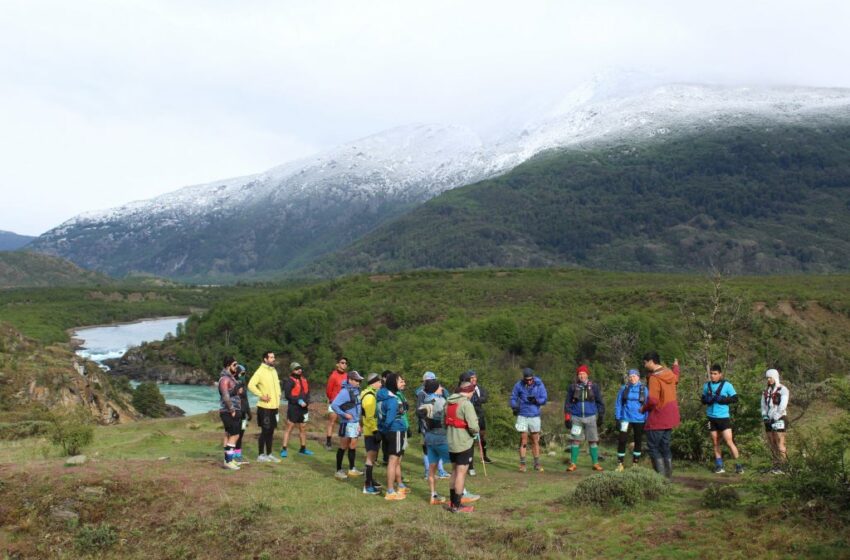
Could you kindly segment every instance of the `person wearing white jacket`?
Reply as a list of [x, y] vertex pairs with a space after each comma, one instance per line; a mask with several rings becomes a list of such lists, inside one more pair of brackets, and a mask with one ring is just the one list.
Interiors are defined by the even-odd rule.
[[762, 416], [765, 426], [768, 444], [774, 463], [771, 474], [783, 474], [782, 465], [787, 459], [785, 436], [788, 424], [787, 417], [787, 410], [790, 394], [789, 389], [780, 383], [779, 372], [775, 369], [768, 369], [765, 374], [767, 384], [761, 399], [761, 408]]

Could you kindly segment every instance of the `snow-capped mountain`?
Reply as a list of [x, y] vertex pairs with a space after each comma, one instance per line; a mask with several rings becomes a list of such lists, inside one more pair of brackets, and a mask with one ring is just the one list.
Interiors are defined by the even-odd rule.
[[251, 274], [297, 268], [317, 257], [349, 244], [369, 231], [442, 192], [503, 173], [542, 152], [556, 148], [581, 149], [607, 142], [637, 142], [745, 124], [798, 124], [818, 126], [850, 118], [850, 90], [805, 88], [748, 88], [679, 84], [663, 85], [632, 79], [625, 83], [609, 80], [592, 82], [571, 92], [551, 113], [518, 131], [508, 131], [497, 141], [484, 145], [476, 133], [464, 127], [422, 124], [398, 127], [255, 175], [189, 187], [149, 200], [135, 202], [110, 210], [81, 215], [44, 234], [31, 245], [34, 249], [63, 256], [82, 266], [120, 275], [135, 271], [178, 277], [206, 277]]

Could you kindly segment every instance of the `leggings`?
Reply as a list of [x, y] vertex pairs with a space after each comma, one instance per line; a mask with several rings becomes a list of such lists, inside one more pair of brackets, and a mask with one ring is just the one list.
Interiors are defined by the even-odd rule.
[[[644, 423], [629, 423], [629, 426], [632, 428], [634, 441], [634, 453], [641, 454], [641, 450], [644, 427]], [[628, 432], [619, 431], [618, 434], [618, 454], [622, 455], [625, 454], [628, 437]]]
[[270, 428], [262, 428], [261, 431], [259, 441], [259, 452], [262, 456], [264, 454], [268, 455], [272, 454], [274, 427]]

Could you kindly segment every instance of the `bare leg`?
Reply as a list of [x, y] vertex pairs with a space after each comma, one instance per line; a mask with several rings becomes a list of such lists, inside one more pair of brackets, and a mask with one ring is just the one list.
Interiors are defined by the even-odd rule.
[[[727, 429], [722, 432], [723, 441], [725, 442], [735, 460], [739, 459], [739, 452], [734, 442], [733, 437], [733, 433], [731, 429]], [[720, 447], [719, 443], [715, 443], [715, 455], [719, 457]], [[716, 432], [712, 432], [715, 442], [717, 439]]]
[[[718, 433], [717, 431], [712, 431], [710, 432], [713, 445], [714, 453], [715, 458], [722, 458], [722, 451], [719, 440]], [[724, 435], [725, 437], [725, 430]]]

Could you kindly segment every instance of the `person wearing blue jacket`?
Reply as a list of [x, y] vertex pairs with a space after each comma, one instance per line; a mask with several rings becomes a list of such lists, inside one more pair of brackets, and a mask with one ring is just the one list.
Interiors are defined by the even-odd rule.
[[715, 463], [714, 474], [721, 474], [725, 472], [720, 441], [721, 436], [736, 462], [735, 466], [736, 474], [743, 474], [743, 467], [739, 462], [739, 452], [734, 442], [730, 414], [730, 404], [738, 402], [738, 397], [732, 384], [725, 380], [720, 365], [714, 363], [710, 368], [710, 380], [703, 385], [701, 399], [703, 404], [707, 406], [708, 427], [711, 434], [715, 457]]
[[509, 403], [516, 418], [515, 428], [521, 435], [519, 452], [520, 462], [519, 468], [520, 472], [526, 472], [526, 454], [529, 435], [532, 443], [532, 451], [535, 471], [542, 472], [543, 468], [540, 464], [540, 452], [539, 439], [541, 427], [540, 409], [548, 400], [547, 391], [541, 379], [534, 375], [532, 368], [524, 368], [522, 374], [522, 379], [516, 383], [512, 391]]
[[404, 389], [404, 381], [397, 373], [389, 372], [386, 377], [383, 387], [377, 392], [378, 428], [382, 438], [386, 442], [388, 455], [387, 476], [387, 487], [385, 499], [390, 500], [402, 500], [406, 498], [408, 488], [402, 484], [401, 460], [406, 444], [405, 438], [407, 429], [403, 416], [402, 402], [398, 395], [399, 391]]
[[633, 462], [635, 466], [639, 463], [642, 453], [642, 444], [643, 430], [647, 413], [640, 410], [646, 402], [647, 388], [641, 381], [641, 375], [638, 369], [629, 369], [627, 381], [619, 390], [615, 403], [615, 417], [618, 423], [618, 447], [617, 456], [618, 460], [617, 471], [621, 473], [624, 469], [624, 461], [629, 427], [633, 430], [634, 447], [632, 452]]
[[[339, 428], [340, 446], [337, 451], [336, 462], [336, 478], [341, 480], [362, 475], [362, 472], [355, 468], [356, 446], [361, 432], [360, 421], [362, 414], [362, 409], [359, 397], [360, 391], [359, 387], [363, 377], [355, 370], [348, 372], [346, 381], [342, 383], [340, 391], [331, 403], [331, 408], [339, 420]], [[349, 467], [347, 473], [342, 467], [342, 461], [347, 451]]]
[[599, 385], [589, 380], [589, 368], [585, 365], [580, 365], [576, 371], [576, 381], [568, 387], [564, 405], [565, 425], [570, 431], [571, 445], [571, 460], [566, 472], [576, 471], [581, 440], [587, 439], [593, 464], [592, 469], [596, 471], [604, 470], [599, 463], [598, 454], [598, 426], [604, 415], [605, 408]]

